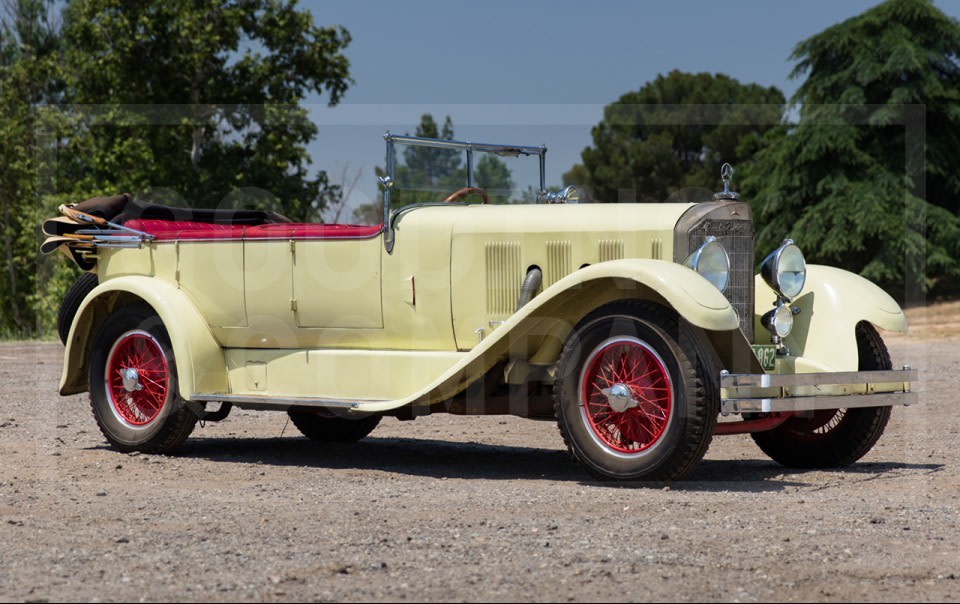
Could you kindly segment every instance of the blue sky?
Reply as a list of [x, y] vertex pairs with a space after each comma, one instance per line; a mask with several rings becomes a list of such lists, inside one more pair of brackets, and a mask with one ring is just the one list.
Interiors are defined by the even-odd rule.
[[[578, 161], [582, 148], [590, 144], [590, 128], [601, 118], [603, 106], [669, 70], [723, 73], [742, 81], [780, 88], [789, 98], [800, 82], [788, 79], [793, 63], [788, 59], [796, 43], [879, 3], [864, 0], [789, 2], [742, 0], [730, 2], [700, 1], [508, 1], [460, 2], [327, 0], [322, 2], [303, 1], [320, 25], [344, 25], [354, 39], [346, 51], [355, 83], [337, 107], [327, 108], [323, 97], [315, 97], [312, 113], [321, 133], [310, 149], [315, 166], [337, 175], [345, 165], [364, 170], [352, 203], [361, 203], [377, 195], [373, 165], [383, 165], [383, 131], [412, 132], [423, 112], [452, 117], [458, 139], [548, 146], [547, 184], [560, 184], [560, 175]], [[960, 2], [939, 2], [936, 6], [955, 18], [960, 18]]]

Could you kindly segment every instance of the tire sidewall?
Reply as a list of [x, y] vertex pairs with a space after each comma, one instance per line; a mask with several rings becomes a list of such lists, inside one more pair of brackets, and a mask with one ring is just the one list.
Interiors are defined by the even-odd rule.
[[[578, 328], [570, 342], [569, 355], [559, 382], [561, 390], [559, 420], [564, 423], [575, 456], [596, 473], [610, 478], [623, 479], [637, 479], [655, 472], [667, 464], [678, 448], [687, 430], [688, 405], [691, 389], [681, 371], [676, 340], [659, 327], [647, 321], [627, 315], [611, 315], [593, 320]], [[580, 397], [580, 380], [587, 361], [596, 349], [612, 338], [627, 337], [635, 338], [655, 352], [663, 363], [671, 385], [673, 398], [667, 425], [664, 432], [651, 448], [634, 456], [618, 455], [597, 442], [592, 429], [584, 420]]]
[[[131, 307], [118, 310], [105, 322], [95, 340], [91, 353], [88, 378], [93, 411], [99, 424], [112, 444], [122, 449], [137, 450], [160, 436], [168, 422], [175, 420], [175, 413], [179, 408], [178, 384], [175, 362], [168, 335], [159, 317], [139, 307]], [[168, 390], [166, 399], [157, 416], [143, 426], [132, 426], [119, 418], [107, 392], [105, 382], [105, 370], [110, 352], [119, 339], [130, 332], [139, 330], [148, 333], [156, 340], [165, 358], [168, 371]]]

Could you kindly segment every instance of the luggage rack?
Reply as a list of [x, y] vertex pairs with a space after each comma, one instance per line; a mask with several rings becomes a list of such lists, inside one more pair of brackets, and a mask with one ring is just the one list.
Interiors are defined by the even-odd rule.
[[97, 216], [80, 211], [69, 205], [61, 205], [58, 209], [62, 216], [44, 221], [42, 229], [47, 238], [41, 246], [41, 252], [47, 254], [60, 250], [68, 255], [87, 271], [96, 257], [97, 248], [140, 248], [144, 242], [155, 241], [154, 235], [113, 222]]

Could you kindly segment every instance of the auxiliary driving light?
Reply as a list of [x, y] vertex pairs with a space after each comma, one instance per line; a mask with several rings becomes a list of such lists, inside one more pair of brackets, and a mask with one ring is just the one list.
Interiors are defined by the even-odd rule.
[[793, 313], [791, 309], [788, 305], [781, 305], [765, 314], [761, 319], [762, 326], [767, 329], [772, 335], [782, 339], [789, 335], [792, 330], [793, 324]]

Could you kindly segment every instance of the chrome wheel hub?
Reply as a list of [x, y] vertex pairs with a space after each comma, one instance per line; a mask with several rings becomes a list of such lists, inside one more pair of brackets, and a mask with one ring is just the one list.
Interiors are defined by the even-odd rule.
[[607, 399], [609, 405], [616, 413], [621, 413], [638, 406], [638, 401], [632, 397], [632, 393], [629, 387], [622, 383], [616, 383], [608, 388], [602, 389], [601, 392]]
[[133, 368], [122, 369], [123, 383], [124, 389], [128, 392], [133, 392], [143, 390], [143, 386], [140, 382], [139, 377], [139, 372]]

